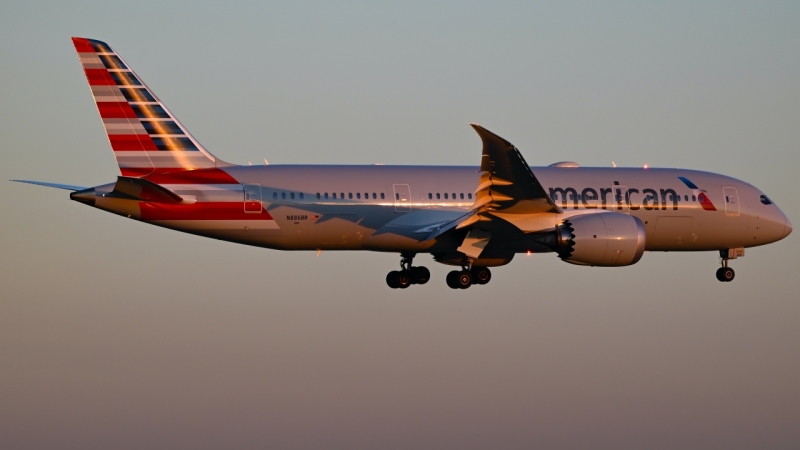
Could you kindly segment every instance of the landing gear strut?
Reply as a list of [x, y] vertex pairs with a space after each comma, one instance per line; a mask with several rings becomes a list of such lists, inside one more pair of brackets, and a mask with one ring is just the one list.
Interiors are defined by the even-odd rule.
[[386, 279], [387, 285], [394, 289], [404, 289], [408, 287], [412, 284], [424, 284], [428, 282], [430, 278], [430, 272], [425, 266], [412, 266], [413, 258], [416, 255], [412, 253], [403, 253], [401, 256], [401, 271], [392, 271], [387, 274]]
[[729, 282], [733, 280], [735, 276], [734, 270], [728, 266], [729, 257], [728, 256], [729, 254], [727, 250], [721, 250], [720, 253], [720, 260], [721, 266], [716, 272], [716, 277], [719, 281], [724, 282]]

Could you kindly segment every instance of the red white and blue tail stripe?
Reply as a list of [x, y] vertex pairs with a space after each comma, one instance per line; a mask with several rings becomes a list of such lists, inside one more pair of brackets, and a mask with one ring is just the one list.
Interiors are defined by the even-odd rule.
[[76, 37], [72, 39], [90, 86], [113, 151], [123, 176], [139, 177], [179, 171], [228, 166], [225, 162], [218, 160], [202, 147], [110, 46], [101, 41]]

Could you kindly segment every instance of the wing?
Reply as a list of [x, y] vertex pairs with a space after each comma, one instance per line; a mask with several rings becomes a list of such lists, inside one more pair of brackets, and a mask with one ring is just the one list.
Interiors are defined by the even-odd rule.
[[483, 147], [481, 170], [482, 174], [476, 192], [476, 200], [472, 208], [474, 214], [457, 225], [457, 230], [481, 222], [490, 222], [492, 213], [496, 212], [505, 216], [518, 214], [561, 213], [561, 209], [549, 197], [517, 148], [504, 139], [476, 124], [471, 124], [482, 139]]
[[468, 213], [436, 227], [426, 239], [431, 239], [463, 229], [468, 230], [461, 245], [457, 249], [471, 261], [477, 259], [489, 243], [495, 233], [502, 233], [510, 225], [524, 233], [534, 222], [537, 229], [549, 228], [548, 222], [554, 222], [555, 215], [563, 212], [549, 197], [517, 148], [504, 139], [476, 124], [471, 124], [482, 139], [483, 147], [481, 165], [481, 174], [476, 191], [475, 202]]
[[27, 180], [9, 180], [11, 181], [31, 184], [38, 185], [55, 188], [68, 190], [73, 191], [77, 191], [86, 189], [85, 187], [70, 185], [53, 183], [37, 181]]

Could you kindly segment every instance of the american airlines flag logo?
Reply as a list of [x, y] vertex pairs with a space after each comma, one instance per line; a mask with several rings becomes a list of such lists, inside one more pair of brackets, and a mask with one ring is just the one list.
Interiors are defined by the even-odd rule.
[[703, 209], [707, 211], [715, 211], [717, 210], [711, 201], [708, 197], [706, 190], [699, 189], [696, 185], [685, 177], [678, 177], [688, 188], [692, 189], [693, 195], [697, 196], [698, 201]]

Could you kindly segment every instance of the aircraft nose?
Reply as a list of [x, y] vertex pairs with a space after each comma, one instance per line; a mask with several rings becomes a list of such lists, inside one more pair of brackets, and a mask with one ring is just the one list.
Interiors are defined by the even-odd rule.
[[783, 214], [784, 216], [785, 224], [783, 238], [787, 236], [791, 233], [793, 229], [791, 223], [785, 213]]

